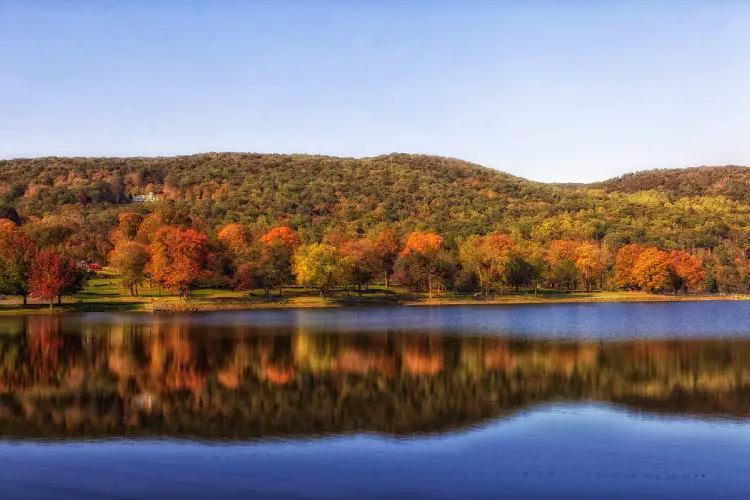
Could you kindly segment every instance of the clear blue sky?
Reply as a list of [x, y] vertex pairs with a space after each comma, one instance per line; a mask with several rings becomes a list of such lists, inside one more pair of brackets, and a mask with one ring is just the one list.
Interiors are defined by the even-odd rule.
[[250, 1], [72, 1], [0, 0], [0, 158], [60, 155], [167, 155], [214, 151], [294, 152], [366, 157], [395, 151], [455, 156], [539, 181], [591, 181], [638, 169], [750, 162], [750, 1], [473, 1], [261, 0]]

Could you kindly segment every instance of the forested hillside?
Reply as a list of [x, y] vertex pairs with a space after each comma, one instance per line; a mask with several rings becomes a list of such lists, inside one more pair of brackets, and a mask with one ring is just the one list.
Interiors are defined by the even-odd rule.
[[[170, 260], [181, 251], [188, 263], [181, 273], [239, 287], [274, 286], [294, 281], [323, 291], [333, 285], [364, 286], [377, 277], [393, 275], [403, 284], [417, 289], [477, 289], [487, 293], [507, 286], [524, 287], [639, 289], [651, 291], [688, 288], [715, 291], [746, 291], [750, 282], [750, 169], [731, 166], [641, 172], [591, 185], [549, 184], [534, 182], [459, 160], [432, 156], [397, 154], [361, 159], [298, 155], [212, 153], [166, 158], [48, 158], [0, 160], [0, 216], [23, 228], [20, 236], [11, 231], [7, 238], [28, 238], [36, 249], [55, 247], [71, 254], [71, 258], [92, 262], [132, 265], [133, 251], [143, 263], [135, 288], [145, 278], [169, 288], [169, 280], [178, 274]], [[303, 265], [334, 258], [333, 253], [346, 257], [346, 272], [320, 287], [314, 269]], [[270, 247], [286, 248], [279, 255], [268, 253]], [[297, 266], [292, 270], [292, 252]]]
[[674, 198], [698, 196], [725, 196], [735, 201], [750, 202], [750, 174], [747, 167], [733, 166], [701, 167], [681, 169], [663, 169], [637, 172], [624, 175], [620, 177], [591, 185], [609, 192], [615, 192], [634, 193], [639, 191], [656, 190], [665, 192]]
[[[162, 158], [43, 158], [0, 161], [0, 189], [4, 213], [13, 208], [24, 218], [64, 213], [84, 215], [105, 224], [113, 224], [131, 195], [153, 193], [162, 200], [172, 200], [213, 226], [231, 222], [276, 224], [282, 222], [296, 228], [311, 229], [319, 238], [328, 226], [341, 226], [360, 232], [382, 223], [398, 224], [403, 230], [430, 229], [450, 237], [502, 231], [543, 241], [561, 238], [602, 238], [615, 246], [629, 241], [668, 247], [713, 247], [726, 237], [745, 239], [750, 213], [750, 168], [724, 167], [642, 172], [593, 185], [570, 186], [533, 182], [459, 160], [430, 156], [397, 154], [360, 159], [297, 155], [211, 154]], [[147, 212], [154, 207], [136, 207]]]

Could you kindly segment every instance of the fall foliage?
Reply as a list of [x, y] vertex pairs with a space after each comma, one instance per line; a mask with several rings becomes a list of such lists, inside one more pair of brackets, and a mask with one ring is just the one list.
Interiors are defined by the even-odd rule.
[[189, 298], [192, 290], [198, 285], [200, 281], [210, 275], [209, 264], [209, 250], [207, 236], [193, 229], [184, 230], [168, 226], [157, 231], [154, 235], [151, 244], [151, 260], [149, 268], [153, 281], [177, 293], [182, 297]]
[[350, 264], [338, 251], [334, 246], [326, 244], [311, 244], [300, 246], [293, 256], [293, 266], [294, 272], [300, 285], [318, 290], [322, 297], [333, 288], [347, 283], [350, 273]]
[[63, 295], [67, 288], [74, 282], [75, 276], [75, 264], [72, 259], [60, 253], [53, 248], [46, 248], [39, 251], [36, 255], [31, 265], [30, 286], [30, 290], [31, 294], [48, 302], [51, 310], [55, 300]]

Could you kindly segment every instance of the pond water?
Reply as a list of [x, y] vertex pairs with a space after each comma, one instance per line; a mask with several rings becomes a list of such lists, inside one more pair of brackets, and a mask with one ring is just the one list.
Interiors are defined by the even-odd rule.
[[79, 315], [0, 317], [0, 498], [23, 498], [431, 498], [566, 497], [577, 498], [747, 498], [750, 477], [750, 302], [725, 301], [647, 304], [567, 304], [523, 306], [399, 307], [323, 310], [281, 310], [164, 315], [91, 313]]

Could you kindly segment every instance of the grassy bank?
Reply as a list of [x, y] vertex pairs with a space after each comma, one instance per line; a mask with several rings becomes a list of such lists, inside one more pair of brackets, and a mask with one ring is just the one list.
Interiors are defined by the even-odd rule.
[[[314, 290], [295, 287], [284, 289], [281, 298], [276, 290], [273, 297], [265, 297], [262, 291], [242, 292], [220, 289], [202, 289], [194, 291], [191, 301], [185, 301], [164, 291], [145, 287], [139, 297], [131, 297], [128, 291], [120, 286], [118, 278], [113, 275], [103, 274], [91, 280], [84, 291], [72, 297], [65, 298], [62, 305], [55, 305], [55, 313], [66, 312], [129, 311], [138, 312], [181, 311], [206, 311], [281, 308], [308, 308], [341, 307], [356, 305], [395, 305], [418, 306], [455, 305], [489, 305], [555, 303], [690, 301], [707, 300], [748, 300], [750, 296], [738, 295], [688, 295], [650, 294], [642, 292], [595, 292], [525, 291], [485, 297], [470, 295], [446, 293], [429, 299], [426, 294], [413, 293], [397, 287], [386, 288], [376, 286], [361, 295], [342, 291], [322, 299]], [[0, 302], [0, 314], [45, 314], [49, 312], [49, 305], [31, 299], [26, 307], [18, 297], [8, 297]]]

